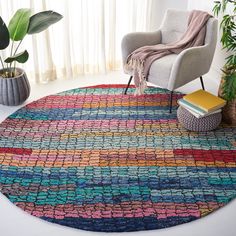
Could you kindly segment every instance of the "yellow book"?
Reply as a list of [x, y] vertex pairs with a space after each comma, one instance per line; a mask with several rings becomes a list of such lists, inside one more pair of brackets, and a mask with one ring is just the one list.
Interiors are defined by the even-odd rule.
[[183, 99], [207, 112], [211, 112], [216, 110], [222, 107], [226, 104], [226, 102], [225, 100], [214, 95], [206, 91], [202, 90], [197, 90], [199, 91], [196, 91], [183, 97]]

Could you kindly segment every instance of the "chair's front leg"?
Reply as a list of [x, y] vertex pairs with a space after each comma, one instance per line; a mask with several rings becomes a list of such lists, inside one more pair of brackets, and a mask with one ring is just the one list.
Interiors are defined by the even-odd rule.
[[128, 82], [127, 86], [124, 93], [126, 96], [127, 92], [127, 91], [129, 87], [132, 80], [133, 76], [130, 76], [130, 78]]
[[202, 76], [200, 76], [201, 85], [203, 90], [205, 90], [205, 89]]
[[169, 97], [169, 113], [172, 113], [172, 103], [173, 95], [173, 91], [171, 91]]

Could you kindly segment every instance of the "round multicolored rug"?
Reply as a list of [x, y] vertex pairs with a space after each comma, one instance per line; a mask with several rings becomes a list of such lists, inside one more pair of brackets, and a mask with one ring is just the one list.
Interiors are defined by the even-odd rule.
[[[158, 88], [149, 87], [144, 95], [139, 96], [129, 95], [122, 95], [124, 85], [103, 85], [94, 87], [75, 89], [43, 98], [24, 107], [13, 114], [0, 125], [0, 191], [14, 204], [25, 211], [44, 220], [63, 225], [86, 230], [113, 232], [147, 230], [164, 228], [196, 220], [222, 207], [232, 199], [236, 197], [236, 127], [231, 127], [223, 124], [214, 131], [197, 133], [185, 130], [178, 122], [176, 116], [176, 101], [172, 115], [168, 111], [168, 91]], [[174, 99], [178, 99], [183, 95], [176, 93]]]

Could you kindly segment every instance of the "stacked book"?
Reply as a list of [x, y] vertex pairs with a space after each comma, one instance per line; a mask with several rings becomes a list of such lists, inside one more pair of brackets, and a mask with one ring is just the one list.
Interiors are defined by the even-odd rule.
[[226, 101], [225, 100], [214, 95], [204, 90], [199, 90], [194, 92], [183, 97], [182, 99], [178, 100], [178, 104], [187, 110], [196, 117], [199, 118], [205, 117], [210, 115], [213, 114], [221, 112], [221, 108], [226, 105]]

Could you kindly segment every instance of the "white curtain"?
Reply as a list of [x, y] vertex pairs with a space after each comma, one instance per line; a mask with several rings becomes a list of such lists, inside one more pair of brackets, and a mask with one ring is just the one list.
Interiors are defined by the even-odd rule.
[[[47, 82], [51, 80], [63, 78], [64, 79], [75, 78], [79, 75], [105, 73], [111, 70], [115, 70], [119, 68], [121, 63], [121, 51], [120, 47], [122, 38], [126, 33], [136, 31], [145, 31], [150, 30], [151, 24], [151, 16], [153, 0], [6, 0], [0, 0], [0, 14], [7, 24], [12, 16], [18, 8], [32, 8], [34, 13], [45, 10], [53, 10], [63, 15], [63, 19], [51, 27], [46, 31], [32, 36], [28, 34], [21, 45], [22, 52], [25, 49], [29, 50], [30, 58], [23, 67], [27, 72], [29, 78], [38, 82]], [[7, 51], [1, 52], [4, 58], [7, 56]]]

